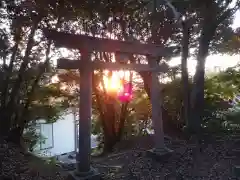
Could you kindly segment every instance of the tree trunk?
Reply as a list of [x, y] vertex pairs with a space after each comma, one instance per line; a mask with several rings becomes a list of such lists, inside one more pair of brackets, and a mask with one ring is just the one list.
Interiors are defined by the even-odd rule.
[[[24, 79], [24, 73], [29, 63], [29, 57], [31, 53], [31, 51], [34, 45], [34, 36], [38, 26], [39, 21], [40, 23], [41, 17], [34, 22], [34, 23], [31, 29], [31, 31], [29, 35], [28, 41], [26, 49], [25, 54], [18, 73], [18, 77], [15, 83], [14, 84], [12, 91], [10, 95], [10, 99], [8, 105], [7, 103], [7, 108], [14, 109], [15, 109], [15, 104], [19, 94], [18, 92], [20, 91], [21, 85]], [[14, 113], [14, 112], [15, 111], [11, 112], [6, 116], [10, 118], [6, 118], [10, 120]]]
[[117, 135], [116, 139], [118, 142], [122, 139], [124, 130], [124, 127], [127, 116], [128, 110], [127, 112], [128, 103], [123, 103], [121, 107], [121, 112], [119, 121], [119, 125], [117, 131]]
[[216, 30], [212, 28], [208, 28], [206, 24], [202, 31], [201, 37], [199, 43], [199, 50], [197, 56], [197, 61], [196, 72], [193, 81], [193, 88], [191, 94], [191, 123], [189, 120], [189, 130], [193, 133], [199, 133], [201, 130], [202, 118], [204, 106], [204, 89], [205, 71], [205, 67], [206, 57], [208, 56], [209, 46], [211, 40]]
[[103, 128], [104, 132], [104, 153], [107, 153], [112, 152], [114, 146], [117, 142], [116, 124], [117, 119], [116, 115], [116, 111], [113, 103], [114, 103], [110, 96], [105, 103], [106, 103], [106, 108], [104, 114], [104, 119], [102, 120], [104, 123], [105, 128]]
[[36, 89], [43, 74], [44, 74], [45, 68], [46, 70], [50, 61], [50, 57], [49, 56], [52, 42], [50, 39], [47, 44], [46, 55], [46, 59], [43, 65], [39, 68], [39, 72], [32, 85], [31, 84], [31, 89], [27, 94], [27, 99], [23, 109], [21, 113], [20, 114], [18, 119], [16, 119], [16, 123], [21, 127], [21, 132], [23, 133], [25, 126], [28, 122], [27, 122], [26, 118], [28, 114], [29, 108], [31, 104], [34, 99], [33, 99], [35, 92]]
[[205, 64], [209, 51], [210, 43], [220, 22], [218, 21], [217, 16], [218, 11], [217, 13], [216, 5], [215, 1], [203, 1], [203, 3], [201, 11], [203, 15], [203, 19], [201, 25], [202, 29], [199, 41], [199, 45], [197, 57], [197, 63], [195, 75], [193, 81], [193, 88], [191, 94], [191, 121], [189, 124], [189, 130], [193, 133], [199, 134], [201, 131], [201, 127], [203, 115], [204, 103], [204, 91], [205, 69]]
[[9, 85], [9, 81], [13, 67], [13, 66], [16, 56], [19, 44], [17, 41], [13, 48], [13, 50], [10, 61], [9, 67], [7, 67], [6, 72], [4, 75], [5, 76], [3, 82], [4, 84], [1, 89], [2, 94], [1, 97], [1, 101], [0, 116], [1, 114], [0, 123], [0, 135], [3, 136], [7, 136], [10, 130], [11, 126], [11, 120], [8, 116], [9, 112], [11, 108], [6, 108], [6, 104], [8, 100], [9, 96], [8, 97]]
[[109, 134], [109, 132], [104, 132], [104, 144], [103, 153], [106, 154], [113, 152], [113, 149], [117, 142], [116, 136], [112, 135], [114, 134]]
[[11, 112], [7, 112], [12, 110], [8, 109], [4, 109], [6, 110], [1, 112], [0, 123], [0, 135], [1, 137], [5, 137], [9, 135], [8, 134], [11, 128], [11, 118], [10, 120], [8, 114]]
[[[103, 129], [104, 141], [104, 150], [103, 148], [104, 153], [109, 153], [113, 151], [113, 149], [117, 142], [118, 142], [121, 140], [124, 129], [124, 125], [126, 117], [126, 111], [127, 105], [123, 105], [122, 110], [119, 121], [118, 120], [118, 116], [116, 116], [116, 111], [114, 107], [113, 103], [111, 103], [111, 99], [108, 99], [106, 103], [105, 101], [105, 109], [101, 108], [98, 110], [103, 109], [101, 110], [105, 112], [100, 112], [100, 116], [102, 124]], [[97, 101], [101, 100], [100, 99], [98, 95]], [[98, 106], [103, 106], [99, 103], [98, 101]], [[118, 124], [116, 127], [116, 123]]]
[[204, 103], [204, 83], [205, 69], [204, 71], [205, 66], [205, 62], [206, 58], [204, 54], [200, 52], [197, 58], [197, 62], [196, 73], [195, 72], [193, 87], [191, 95], [191, 120], [188, 125], [192, 133], [199, 133], [201, 129], [202, 118]]
[[12, 129], [9, 131], [9, 133], [7, 139], [8, 141], [20, 146], [22, 146], [21, 140], [22, 141], [21, 129], [20, 127], [16, 127]]
[[18, 50], [19, 42], [16, 42], [12, 50], [12, 53], [9, 65], [6, 70], [5, 76], [3, 82], [4, 82], [4, 86], [2, 86], [1, 91], [2, 92], [1, 99], [1, 108], [4, 112], [4, 108], [6, 107], [6, 104], [8, 96], [9, 85], [9, 81], [13, 68], [14, 62], [16, 58], [16, 55]]
[[151, 96], [151, 73], [147, 72], [139, 72], [140, 75], [143, 80], [144, 85], [144, 89], [146, 92], [150, 100]]
[[189, 108], [189, 96], [190, 92], [189, 81], [187, 64], [187, 60], [189, 55], [189, 40], [190, 36], [189, 27], [188, 21], [186, 21], [182, 23], [183, 28], [183, 32], [182, 49], [181, 66], [182, 85], [183, 103], [183, 117], [187, 126], [188, 126], [189, 122], [189, 117], [190, 113]]
[[[104, 146], [103, 149], [103, 153], [107, 153], [112, 152], [113, 148], [113, 147], [116, 143], [116, 138], [114, 122], [115, 124], [115, 112], [113, 108], [113, 106], [110, 102], [108, 98], [106, 103], [106, 101], [102, 102], [101, 94], [100, 93], [96, 85], [99, 82], [96, 80], [96, 76], [94, 76], [93, 81], [93, 89], [96, 96], [96, 101], [98, 108], [100, 116], [100, 120], [102, 125], [103, 135]], [[104, 99], [106, 100], [105, 97]], [[102, 78], [101, 76], [100, 78]], [[103, 91], [102, 93], [104, 93]]]

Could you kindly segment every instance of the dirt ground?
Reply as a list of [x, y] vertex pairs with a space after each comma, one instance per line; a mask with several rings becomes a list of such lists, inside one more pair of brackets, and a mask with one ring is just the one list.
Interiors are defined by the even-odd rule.
[[234, 174], [233, 169], [235, 165], [240, 165], [240, 152], [235, 152], [240, 146], [240, 138], [236, 137], [214, 138], [206, 138], [200, 144], [193, 140], [188, 141], [178, 140], [167, 141], [166, 146], [175, 151], [174, 152], [171, 157], [164, 162], [158, 162], [146, 156], [146, 150], [152, 148], [152, 141], [151, 137], [134, 138], [136, 140], [127, 141], [119, 145], [115, 153], [103, 158], [95, 159], [93, 165], [96, 168], [102, 173], [104, 179], [122, 179], [141, 180], [139, 179], [148, 180], [223, 180], [238, 179]]
[[[102, 157], [92, 157], [92, 164], [102, 175], [103, 179], [108, 180], [118, 180], [122, 179], [127, 180], [233, 180], [237, 180], [238, 178], [234, 176], [233, 169], [235, 165], [240, 165], [240, 135], [233, 137], [226, 136], [223, 138], [219, 138], [205, 137], [205, 140], [197, 143], [197, 140], [180, 140], [178, 139], [166, 140], [166, 146], [174, 151], [170, 157], [163, 162], [158, 162], [146, 156], [146, 150], [151, 149], [153, 146], [152, 137], [147, 136], [143, 137], [139, 137], [119, 143], [112, 154]], [[20, 151], [14, 146], [5, 142], [0, 142], [0, 158], [1, 162], [0, 171], [0, 180], [7, 180], [13, 179], [18, 180], [48, 180], [52, 179], [57, 180], [66, 180], [67, 172], [58, 167], [54, 167], [47, 165], [42, 161], [31, 156], [27, 157], [24, 153]]]

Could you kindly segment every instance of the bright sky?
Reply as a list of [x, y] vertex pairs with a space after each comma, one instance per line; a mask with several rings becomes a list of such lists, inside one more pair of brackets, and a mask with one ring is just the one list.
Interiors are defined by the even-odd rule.
[[[206, 65], [206, 71], [214, 71], [216, 67], [217, 68], [223, 69], [237, 65], [239, 62], [240, 64], [240, 54], [238, 55], [233, 56], [223, 55], [212, 55], [207, 58]], [[195, 70], [196, 62], [197, 61], [189, 59], [188, 62], [188, 67], [190, 74], [194, 74]], [[235, 19], [233, 24], [233, 28], [235, 28], [240, 27], [240, 9], [236, 14]], [[175, 65], [180, 64], [180, 58], [173, 58], [170, 63], [171, 65]]]

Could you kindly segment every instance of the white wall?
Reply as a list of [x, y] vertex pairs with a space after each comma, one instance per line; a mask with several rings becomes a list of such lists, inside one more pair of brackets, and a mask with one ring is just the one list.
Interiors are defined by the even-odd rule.
[[[61, 119], [59, 120], [55, 123], [53, 123], [53, 140], [52, 137], [52, 126], [49, 124], [42, 124], [42, 134], [44, 137], [48, 137], [49, 138], [45, 140], [45, 144], [42, 145], [42, 148], [47, 148], [53, 146], [52, 148], [46, 150], [40, 151], [40, 154], [45, 153], [52, 156], [55, 155], [59, 155], [65, 153], [71, 152], [75, 150], [75, 134], [74, 119], [73, 114], [68, 114]], [[97, 143], [93, 135], [92, 137], [92, 147], [96, 147]], [[39, 150], [39, 145], [38, 148]]]
[[71, 114], [67, 115], [66, 115], [63, 120], [59, 120], [55, 123], [53, 125], [54, 146], [51, 150], [50, 148], [50, 153], [55, 155], [64, 153], [74, 151], [75, 140], [74, 139], [74, 126], [73, 115]]

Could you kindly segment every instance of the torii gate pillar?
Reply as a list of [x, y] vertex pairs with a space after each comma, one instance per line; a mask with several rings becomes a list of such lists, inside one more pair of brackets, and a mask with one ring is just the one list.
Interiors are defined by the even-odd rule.
[[[165, 146], [164, 139], [163, 123], [162, 118], [162, 110], [161, 112], [163, 100], [162, 99], [161, 90], [159, 86], [159, 81], [157, 72], [152, 71], [151, 80], [151, 95], [152, 115], [152, 120], [154, 132], [154, 141], [155, 145], [154, 149], [149, 150], [147, 151], [147, 155], [157, 160], [163, 160], [167, 158], [171, 155], [173, 151]], [[149, 61], [149, 66], [151, 67], [155, 67], [157, 64], [157, 62], [153, 60], [154, 61]]]
[[80, 98], [79, 107], [80, 105], [79, 112], [79, 134], [78, 145], [79, 143], [78, 152], [76, 158], [77, 163], [76, 166], [76, 171], [72, 172], [70, 172], [71, 178], [75, 180], [100, 180], [100, 174], [92, 168], [90, 164], [91, 162], [91, 128], [92, 106], [92, 69], [88, 64], [92, 63], [91, 62], [91, 52], [85, 51], [81, 51], [81, 59], [85, 62], [86, 66], [84, 69], [79, 69], [80, 73], [81, 80], [80, 81]]

